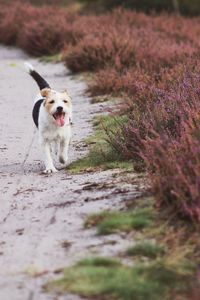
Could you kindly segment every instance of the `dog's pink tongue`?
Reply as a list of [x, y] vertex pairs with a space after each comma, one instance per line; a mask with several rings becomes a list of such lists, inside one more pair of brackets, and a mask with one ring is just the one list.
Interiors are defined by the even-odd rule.
[[64, 126], [65, 122], [64, 117], [63, 115], [58, 115], [60, 116], [57, 116], [56, 120], [56, 124], [61, 127]]

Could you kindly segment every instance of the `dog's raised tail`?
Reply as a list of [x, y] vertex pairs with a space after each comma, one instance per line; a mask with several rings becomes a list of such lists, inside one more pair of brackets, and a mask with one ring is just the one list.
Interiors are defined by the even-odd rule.
[[50, 86], [42, 76], [34, 70], [34, 68], [30, 63], [26, 62], [24, 64], [26, 69], [28, 72], [36, 82], [38, 85], [40, 89], [41, 90], [45, 88], [50, 88]]

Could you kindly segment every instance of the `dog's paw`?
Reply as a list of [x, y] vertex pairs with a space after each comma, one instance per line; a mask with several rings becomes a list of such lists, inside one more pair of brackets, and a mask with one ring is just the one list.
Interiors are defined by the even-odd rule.
[[50, 168], [46, 168], [43, 172], [45, 174], [49, 174], [58, 172], [58, 170], [54, 167]]
[[68, 159], [67, 155], [66, 157], [60, 156], [59, 157], [59, 162], [62, 164], [66, 164], [66, 163]]

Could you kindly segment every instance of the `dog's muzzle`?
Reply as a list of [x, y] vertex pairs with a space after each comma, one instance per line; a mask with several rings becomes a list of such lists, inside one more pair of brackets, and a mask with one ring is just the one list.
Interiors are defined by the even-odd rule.
[[56, 113], [53, 114], [53, 116], [57, 125], [61, 127], [63, 127], [65, 124], [65, 113], [63, 111], [63, 107], [59, 106], [58, 105]]

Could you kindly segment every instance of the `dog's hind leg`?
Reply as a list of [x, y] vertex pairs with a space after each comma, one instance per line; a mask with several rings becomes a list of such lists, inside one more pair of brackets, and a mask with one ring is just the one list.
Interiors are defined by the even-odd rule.
[[55, 168], [53, 164], [53, 160], [51, 154], [51, 150], [50, 143], [46, 142], [43, 141], [41, 144], [44, 155], [44, 159], [45, 167], [44, 173], [53, 173], [57, 172], [57, 169]]

